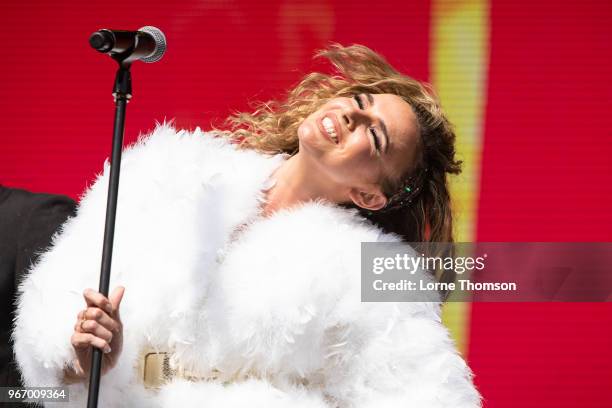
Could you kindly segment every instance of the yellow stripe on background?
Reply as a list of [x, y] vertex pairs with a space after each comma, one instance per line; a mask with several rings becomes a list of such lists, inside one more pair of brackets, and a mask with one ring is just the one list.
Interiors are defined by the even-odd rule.
[[[456, 130], [458, 158], [464, 161], [462, 175], [451, 178], [451, 192], [454, 202], [455, 242], [474, 242], [477, 215], [482, 134], [486, 94], [489, 37], [488, 0], [432, 0], [432, 12], [430, 60], [431, 81], [441, 100], [442, 106]], [[451, 303], [445, 305], [443, 311], [443, 320], [464, 356], [468, 353], [470, 303]]]

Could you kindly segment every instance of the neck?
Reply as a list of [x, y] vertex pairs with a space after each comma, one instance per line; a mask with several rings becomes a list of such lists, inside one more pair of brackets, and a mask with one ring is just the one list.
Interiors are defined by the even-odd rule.
[[292, 207], [296, 205], [318, 199], [323, 199], [327, 201], [338, 203], [347, 201], [347, 194], [346, 189], [334, 182], [314, 164], [309, 162], [308, 158], [298, 152], [298, 153], [286, 160], [271, 176], [276, 182], [266, 193], [266, 200], [263, 210], [263, 215], [268, 216], [276, 211]]

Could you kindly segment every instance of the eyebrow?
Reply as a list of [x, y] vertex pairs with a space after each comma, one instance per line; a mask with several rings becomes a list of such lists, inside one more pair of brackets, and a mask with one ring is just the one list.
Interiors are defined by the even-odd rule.
[[[380, 121], [380, 125], [383, 132], [383, 134], [385, 138], [385, 146], [384, 153], [387, 153], [389, 145], [389, 141], [388, 132], [385, 122], [384, 122], [381, 117]], [[365, 94], [370, 104], [370, 105], [374, 105], [374, 99], [371, 93], [365, 93]]]

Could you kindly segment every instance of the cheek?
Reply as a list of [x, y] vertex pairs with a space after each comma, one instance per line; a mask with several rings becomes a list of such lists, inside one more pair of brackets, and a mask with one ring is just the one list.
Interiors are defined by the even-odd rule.
[[352, 138], [346, 148], [347, 157], [350, 157], [351, 160], [365, 165], [372, 164], [376, 163], [377, 159], [375, 155], [373, 155], [372, 150], [372, 146], [368, 137], [360, 133], [352, 135]]
[[382, 173], [382, 167], [380, 159], [376, 156], [372, 154], [372, 148], [367, 138], [363, 137], [358, 140], [353, 140], [349, 146], [337, 156], [333, 158], [334, 164], [341, 172], [355, 181], [366, 183], [377, 183]]

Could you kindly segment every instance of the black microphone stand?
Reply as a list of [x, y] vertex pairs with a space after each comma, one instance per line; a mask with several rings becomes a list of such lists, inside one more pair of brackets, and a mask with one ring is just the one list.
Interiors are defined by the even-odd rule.
[[[112, 56], [119, 64], [115, 79], [113, 95], [116, 104], [110, 169], [105, 226], [99, 287], [99, 292], [108, 298], [112, 256], [118, 192], [126, 109], [127, 104], [132, 96], [130, 64], [138, 57], [132, 55], [132, 49]], [[100, 384], [102, 359], [103, 355], [102, 351], [94, 347], [92, 357], [87, 408], [97, 408]]]

